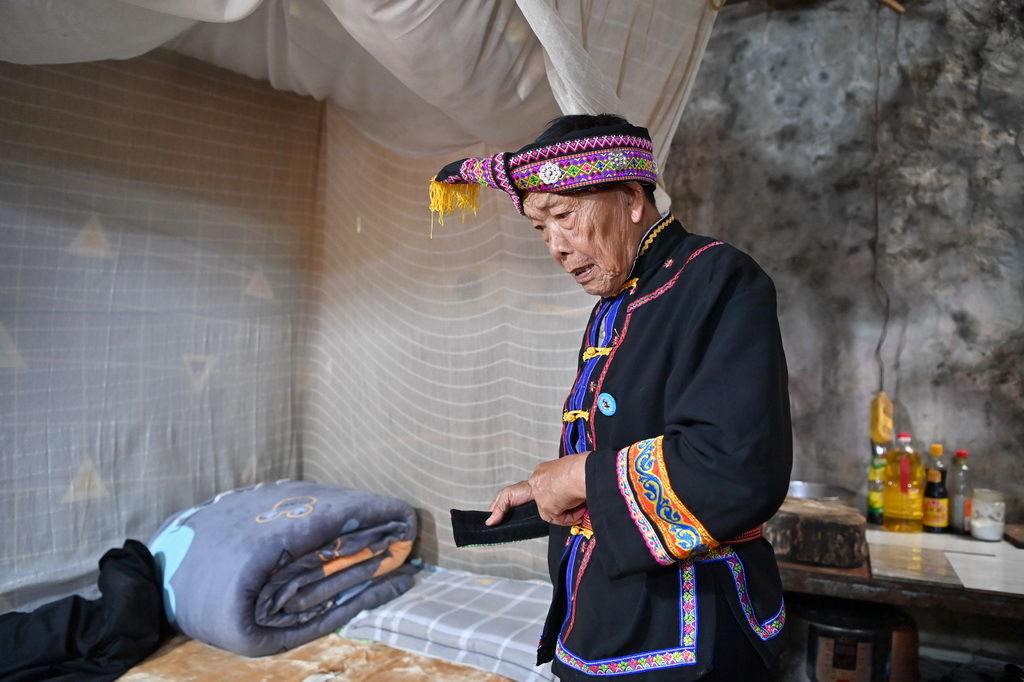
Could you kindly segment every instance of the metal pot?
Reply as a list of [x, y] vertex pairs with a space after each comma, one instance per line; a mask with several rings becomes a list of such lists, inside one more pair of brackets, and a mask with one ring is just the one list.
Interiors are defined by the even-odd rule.
[[853, 507], [855, 503], [855, 493], [845, 488], [819, 483], [800, 481], [790, 481], [788, 496], [798, 498], [810, 499], [827, 502], [834, 502]]

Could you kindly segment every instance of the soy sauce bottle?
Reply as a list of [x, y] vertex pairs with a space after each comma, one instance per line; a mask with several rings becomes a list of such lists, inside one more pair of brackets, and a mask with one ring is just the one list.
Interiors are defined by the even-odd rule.
[[943, 448], [941, 444], [933, 443], [930, 448], [930, 461], [926, 469], [926, 483], [924, 491], [923, 510], [923, 528], [925, 532], [941, 533], [948, 532], [950, 519], [949, 498], [946, 482], [946, 470], [942, 460]]

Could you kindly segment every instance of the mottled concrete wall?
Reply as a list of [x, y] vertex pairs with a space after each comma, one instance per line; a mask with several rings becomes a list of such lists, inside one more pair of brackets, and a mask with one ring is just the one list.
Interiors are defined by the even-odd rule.
[[833, 0], [787, 4], [754, 0], [725, 7], [720, 15], [673, 147], [666, 180], [675, 211], [693, 231], [729, 240], [755, 257], [775, 279], [790, 369], [796, 448], [794, 478], [828, 482], [864, 492], [868, 446], [868, 405], [880, 385], [896, 402], [896, 429], [911, 432], [918, 447], [941, 441], [948, 451], [968, 448], [977, 484], [1002, 489], [1009, 499], [1010, 521], [1024, 523], [1024, 136], [1024, 4], [1018, 0], [910, 0], [903, 16], [871, 0]]

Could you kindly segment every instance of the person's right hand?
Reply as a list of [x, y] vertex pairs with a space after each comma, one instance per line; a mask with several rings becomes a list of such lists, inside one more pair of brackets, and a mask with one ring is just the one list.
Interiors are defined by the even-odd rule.
[[488, 508], [492, 515], [484, 522], [488, 526], [493, 526], [501, 523], [505, 515], [510, 508], [523, 505], [533, 500], [534, 496], [528, 481], [520, 481], [520, 482], [507, 486], [498, 493]]

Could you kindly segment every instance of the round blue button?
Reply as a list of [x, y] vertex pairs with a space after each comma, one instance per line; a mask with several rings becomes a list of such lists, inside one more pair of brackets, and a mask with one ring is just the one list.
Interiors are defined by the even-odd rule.
[[613, 396], [608, 393], [603, 393], [598, 396], [597, 405], [600, 412], [606, 416], [611, 416], [617, 411], [617, 404]]

